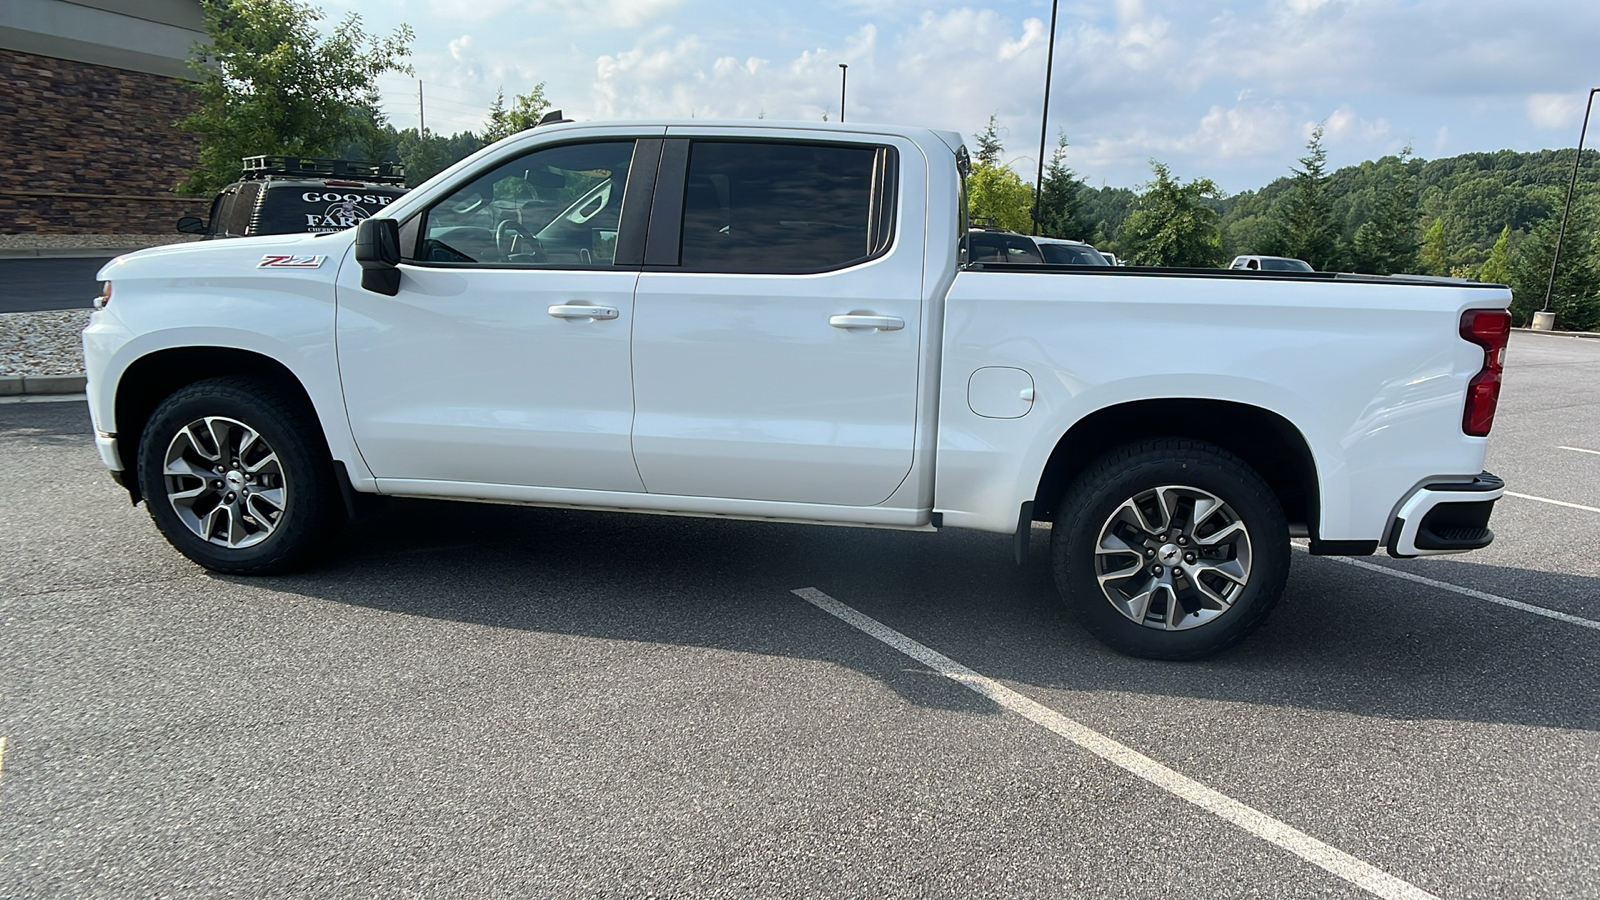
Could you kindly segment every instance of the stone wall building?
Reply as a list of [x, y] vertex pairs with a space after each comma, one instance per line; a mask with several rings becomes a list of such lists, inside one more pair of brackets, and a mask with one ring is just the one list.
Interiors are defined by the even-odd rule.
[[0, 5], [0, 193], [0, 235], [42, 234], [171, 234], [180, 215], [206, 215], [210, 198], [181, 197], [171, 191], [196, 163], [198, 138], [177, 131], [173, 124], [194, 107], [185, 60], [195, 42], [206, 40], [199, 0], [5, 0]]

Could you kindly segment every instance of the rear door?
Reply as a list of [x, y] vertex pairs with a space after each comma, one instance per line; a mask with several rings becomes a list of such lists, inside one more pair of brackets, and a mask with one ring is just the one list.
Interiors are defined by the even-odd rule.
[[632, 443], [639, 473], [650, 493], [856, 506], [874, 506], [889, 498], [911, 470], [916, 431], [925, 196], [902, 196], [898, 174], [910, 169], [903, 183], [923, 184], [925, 164], [914, 145], [899, 138], [844, 135], [826, 140], [774, 139], [775, 130], [715, 131], [675, 137], [671, 129], [664, 149], [642, 275], [636, 292], [633, 349], [635, 409]]

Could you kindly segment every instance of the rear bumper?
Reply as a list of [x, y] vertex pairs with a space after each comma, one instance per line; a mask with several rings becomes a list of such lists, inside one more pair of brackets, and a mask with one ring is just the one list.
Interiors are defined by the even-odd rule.
[[1389, 528], [1387, 546], [1390, 556], [1405, 558], [1466, 552], [1488, 546], [1494, 538], [1487, 524], [1495, 504], [1505, 491], [1504, 481], [1490, 473], [1484, 472], [1468, 483], [1430, 483], [1414, 491], [1400, 506]]

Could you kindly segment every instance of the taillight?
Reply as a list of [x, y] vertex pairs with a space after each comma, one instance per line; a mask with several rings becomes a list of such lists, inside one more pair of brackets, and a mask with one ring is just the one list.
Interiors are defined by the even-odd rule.
[[1505, 352], [1509, 337], [1511, 318], [1508, 311], [1500, 309], [1476, 309], [1464, 311], [1461, 319], [1459, 332], [1462, 338], [1483, 348], [1484, 360], [1479, 372], [1469, 382], [1462, 424], [1463, 432], [1470, 436], [1487, 436], [1492, 426], [1501, 385]]
[[111, 300], [112, 284], [109, 280], [102, 283], [102, 289], [100, 294], [94, 298], [93, 304], [95, 309], [102, 309], [109, 305]]

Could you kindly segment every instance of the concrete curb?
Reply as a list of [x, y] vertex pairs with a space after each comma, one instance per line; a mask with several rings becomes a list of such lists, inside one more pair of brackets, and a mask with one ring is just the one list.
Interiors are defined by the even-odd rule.
[[0, 248], [0, 260], [49, 258], [100, 259], [108, 259], [146, 248], [140, 247], [77, 247], [73, 248]]
[[1511, 331], [1522, 333], [1538, 334], [1549, 336], [1600, 340], [1600, 332], [1581, 332], [1536, 330], [1531, 328], [1513, 327]]
[[86, 389], [86, 375], [82, 373], [67, 375], [14, 375], [0, 376], [0, 396], [74, 394], [84, 393]]

